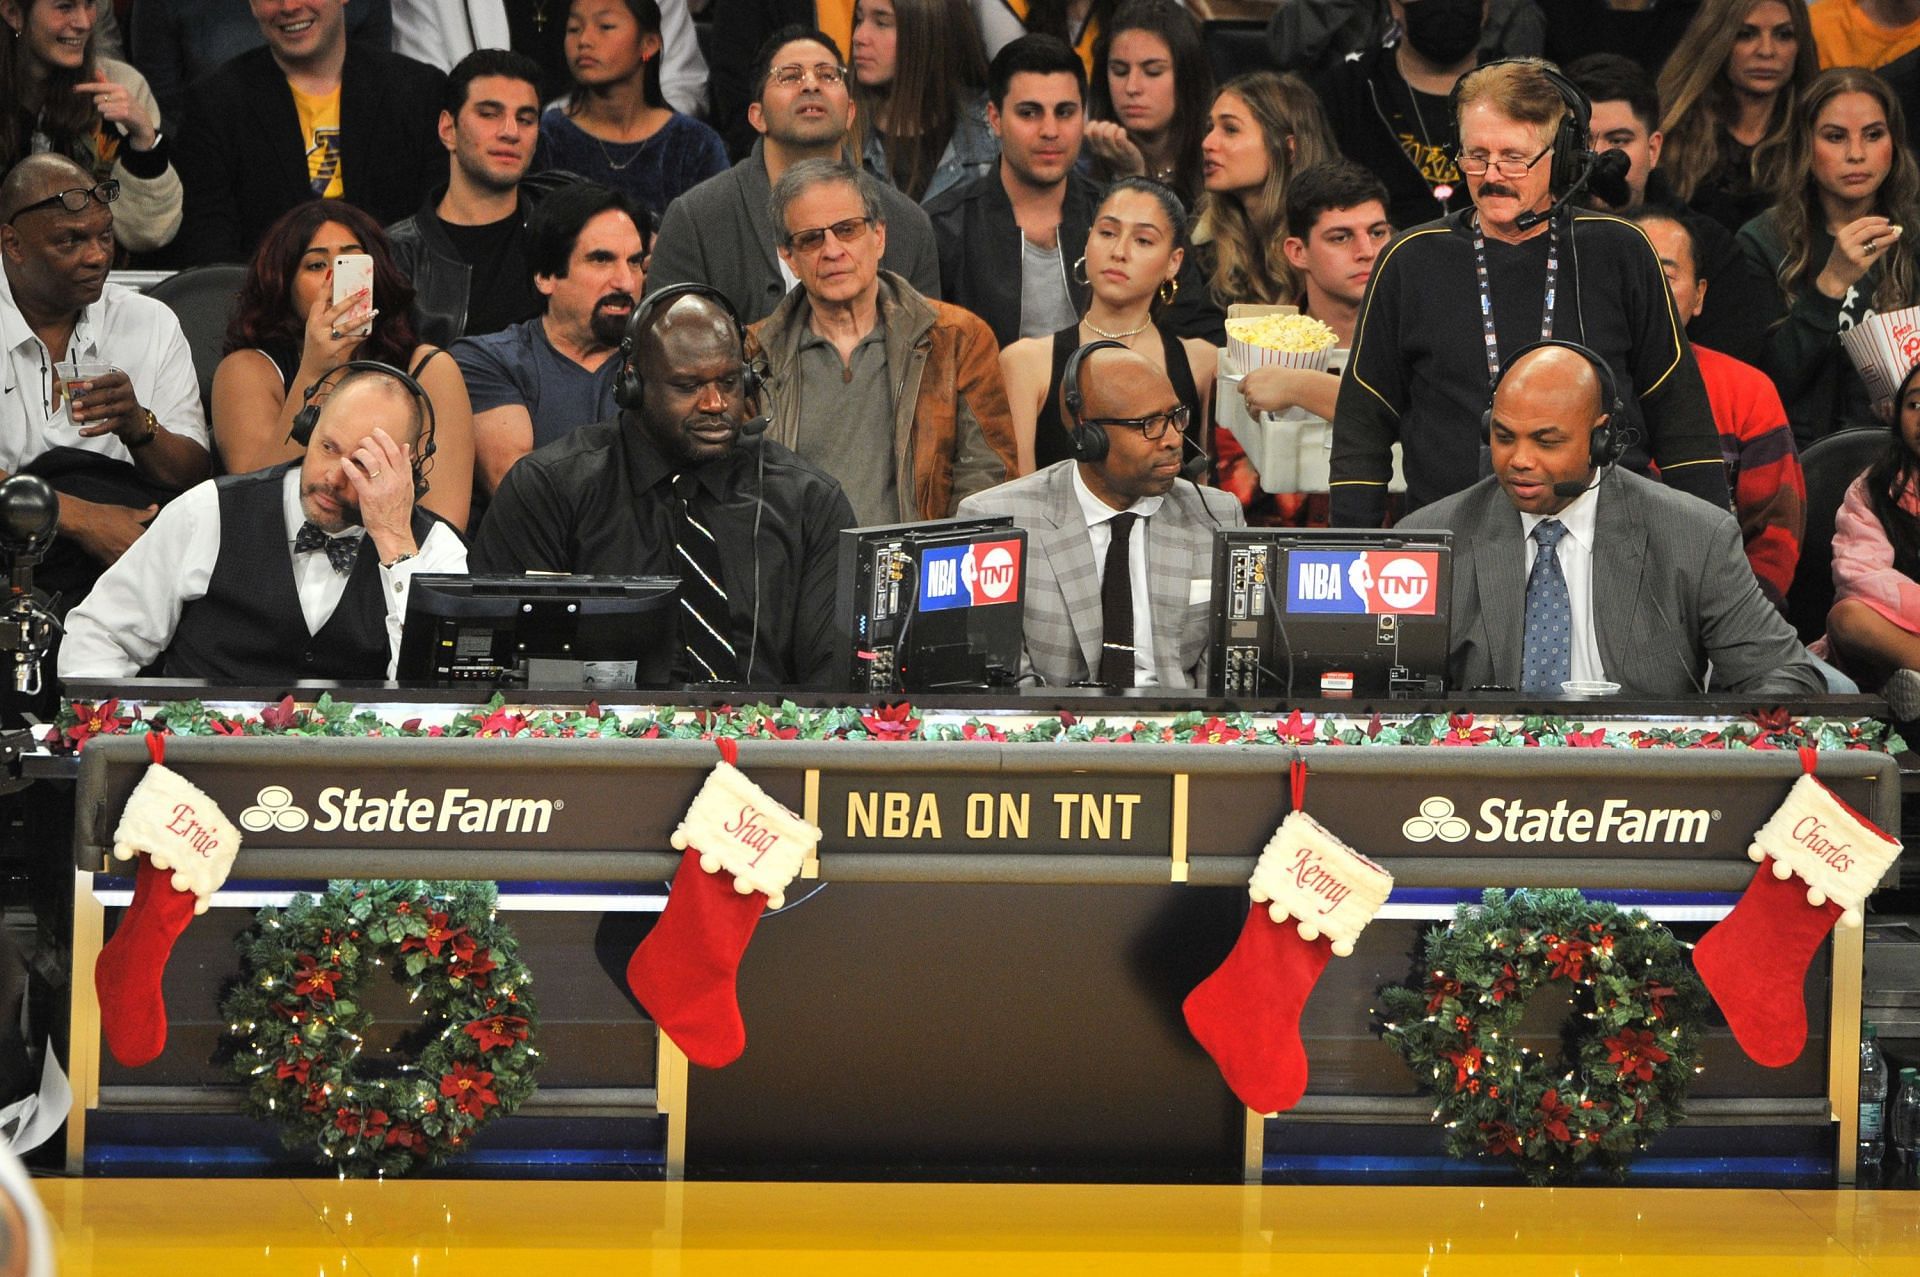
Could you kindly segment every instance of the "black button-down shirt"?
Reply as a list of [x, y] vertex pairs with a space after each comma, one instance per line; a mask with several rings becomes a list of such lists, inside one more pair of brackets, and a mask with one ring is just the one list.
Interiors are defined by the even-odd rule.
[[[728, 455], [688, 471], [697, 481], [690, 507], [718, 541], [736, 648], [753, 684], [825, 686], [839, 659], [835, 620], [838, 532], [856, 522], [849, 502], [834, 479], [781, 445], [763, 437], [742, 439]], [[532, 452], [513, 467], [498, 489], [469, 556], [475, 574], [541, 571], [615, 575], [680, 575], [673, 547], [671, 477], [682, 470], [634, 425], [615, 420], [578, 428], [564, 438]], [[760, 600], [758, 642], [751, 639], [756, 592]], [[755, 518], [760, 524], [756, 555]]]

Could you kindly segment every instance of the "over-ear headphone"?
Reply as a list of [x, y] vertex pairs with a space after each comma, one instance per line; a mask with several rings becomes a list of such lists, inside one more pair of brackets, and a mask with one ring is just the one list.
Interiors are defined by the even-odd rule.
[[742, 390], [745, 400], [758, 404], [765, 373], [759, 362], [748, 357], [746, 329], [734, 307], [725, 295], [712, 287], [698, 282], [686, 282], [665, 287], [643, 298], [630, 318], [620, 348], [621, 366], [614, 385], [614, 402], [624, 410], [639, 410], [642, 406], [645, 382], [635, 359], [637, 338], [650, 327], [655, 313], [681, 297], [693, 295], [708, 298], [721, 307], [732, 321], [740, 345], [743, 368]]
[[1104, 426], [1086, 424], [1083, 415], [1084, 399], [1080, 383], [1082, 364], [1095, 352], [1107, 348], [1123, 350], [1130, 349], [1121, 342], [1103, 339], [1081, 345], [1072, 352], [1063, 371], [1063, 402], [1070, 420], [1071, 445], [1073, 457], [1079, 461], [1093, 464], [1104, 460], [1109, 451], [1110, 441]]
[[376, 360], [350, 360], [325, 373], [304, 390], [302, 406], [292, 420], [288, 438], [304, 449], [309, 445], [322, 411], [322, 403], [315, 401], [324, 387], [337, 382], [350, 372], [367, 372], [385, 375], [406, 389], [422, 407], [424, 423], [419, 445], [410, 456], [409, 463], [413, 476], [416, 501], [430, 490], [426, 477], [427, 463], [435, 452], [436, 414], [431, 397], [414, 376], [395, 366]]
[[1550, 192], [1557, 198], [1565, 193], [1595, 156], [1589, 147], [1591, 103], [1586, 94], [1551, 63], [1530, 56], [1499, 59], [1481, 64], [1458, 79], [1449, 95], [1449, 116], [1458, 130], [1460, 89], [1467, 79], [1490, 68], [1505, 65], [1523, 65], [1539, 73], [1553, 87], [1566, 108], [1552, 140]]
[[[1624, 453], [1628, 442], [1628, 434], [1621, 419], [1624, 408], [1613, 369], [1603, 356], [1586, 345], [1566, 339], [1546, 338], [1525, 345], [1505, 361], [1494, 384], [1495, 391], [1510, 369], [1525, 355], [1544, 348], [1559, 348], [1569, 350], [1581, 356], [1593, 366], [1601, 382], [1602, 400], [1606, 417], [1605, 424], [1595, 427], [1590, 436], [1589, 465], [1594, 470], [1616, 463]], [[1493, 423], [1491, 402], [1482, 417], [1483, 435], [1490, 440]]]

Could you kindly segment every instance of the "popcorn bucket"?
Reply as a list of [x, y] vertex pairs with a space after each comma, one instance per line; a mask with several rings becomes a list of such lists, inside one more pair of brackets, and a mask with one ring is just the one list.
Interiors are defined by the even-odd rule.
[[1274, 366], [1325, 372], [1328, 367], [1334, 345], [1313, 351], [1287, 351], [1256, 345], [1233, 335], [1236, 321], [1295, 315], [1299, 314], [1298, 308], [1290, 305], [1257, 305], [1237, 303], [1229, 307], [1227, 348], [1238, 371], [1245, 372], [1261, 367]]
[[1840, 335], [1842, 345], [1865, 384], [1871, 400], [1876, 404], [1891, 399], [1908, 373], [1920, 360], [1920, 307], [1908, 307], [1883, 313], [1871, 314]]

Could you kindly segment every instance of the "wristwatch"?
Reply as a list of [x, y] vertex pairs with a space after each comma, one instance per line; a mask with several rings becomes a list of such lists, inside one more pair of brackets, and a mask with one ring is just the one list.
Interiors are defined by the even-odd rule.
[[143, 408], [141, 411], [145, 427], [143, 432], [135, 438], [124, 442], [129, 449], [138, 449], [154, 442], [160, 430], [160, 423], [152, 410]]

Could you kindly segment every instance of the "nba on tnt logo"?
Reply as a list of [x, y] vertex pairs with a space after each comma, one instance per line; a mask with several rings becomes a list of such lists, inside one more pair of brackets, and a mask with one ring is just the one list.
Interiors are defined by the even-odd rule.
[[919, 609], [926, 611], [1009, 603], [1019, 599], [1021, 541], [1005, 540], [929, 549], [922, 556], [919, 589]]
[[1297, 613], [1431, 615], [1437, 613], [1438, 552], [1424, 551], [1313, 550], [1296, 548], [1288, 555], [1288, 611]]

